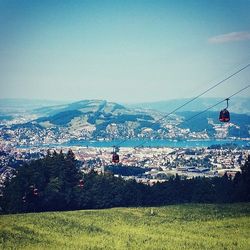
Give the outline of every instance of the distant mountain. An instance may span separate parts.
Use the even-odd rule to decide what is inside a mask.
[[[206,112],[191,120],[186,122],[191,117],[200,112],[194,111],[183,111],[169,116],[165,119],[163,113],[149,109],[145,109],[146,105],[140,108],[129,108],[119,104],[102,100],[83,100],[77,102],[66,104],[38,108],[31,111],[34,115],[30,117],[38,117],[26,121],[22,116],[19,123],[18,116],[12,124],[7,119],[0,124],[1,128],[0,139],[14,143],[25,145],[47,144],[62,143],[77,140],[104,140],[127,139],[134,138],[139,139],[143,138],[154,139],[205,139],[213,137],[220,138],[234,137],[249,138],[250,124],[250,116],[246,114],[238,114],[231,112],[231,123],[220,123],[218,119],[219,112],[212,111]],[[205,101],[203,107],[211,104]]]
[[[147,121],[154,120],[152,117],[144,112],[137,112],[131,109],[126,108],[119,104],[102,100],[82,100],[84,101],[75,102],[70,104],[54,106],[50,107],[46,107],[34,110],[34,112],[41,114],[47,114],[47,116],[36,119],[33,123],[37,123],[42,126],[45,122],[47,127],[49,122],[51,126],[55,125],[60,126],[66,126],[70,127],[78,125],[78,126],[89,125],[94,125],[99,128],[100,127],[105,128],[111,124],[125,124],[128,122],[136,122],[140,121],[140,123]]]
[[[116,139],[133,138],[139,135],[143,136],[143,130],[152,127],[155,129],[159,128],[159,124],[154,124],[155,118],[151,115],[149,113],[126,108],[120,104],[109,102],[102,100],[85,100],[63,105],[58,105],[36,109],[32,111],[41,117],[25,123],[13,124],[11,127],[7,126],[3,128],[2,139],[11,138],[10,133],[15,134],[16,138],[14,141],[24,144],[58,143],[66,142],[72,140],[106,139],[109,140]]]
[[[0,99],[0,114],[4,114],[29,112],[33,110],[34,109],[36,109],[47,106],[57,105],[61,104],[66,103],[65,101],[45,100],[28,99],[18,98],[7,98],[3,99]]]
[[[155,110],[157,111],[166,113],[171,112],[182,105],[191,100],[191,98],[189,99],[176,99],[164,101],[154,102],[150,102],[131,104],[126,105],[127,107],[132,108],[139,108]],[[179,111],[201,111],[206,109],[223,100],[223,98],[199,98],[180,109]],[[234,113],[243,114],[250,114],[250,98],[236,97],[232,98],[229,102],[229,110]],[[212,111],[218,111],[225,107],[227,103],[223,104],[223,103],[213,108]]]
[[[94,112],[117,112],[117,110],[122,109],[120,110],[125,110],[126,108],[121,105],[103,100],[84,100],[80,101],[67,104],[50,106],[38,108],[39,109],[34,109],[33,112],[34,113],[41,115],[46,115],[48,116],[55,115],[62,112],[77,110],[83,112],[83,113]]]

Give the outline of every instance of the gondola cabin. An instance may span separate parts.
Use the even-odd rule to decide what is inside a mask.
[[[112,162],[115,163],[119,163],[119,155],[115,152],[113,152],[112,157]]]
[[[78,186],[81,188],[85,187],[84,186],[84,181],[82,180],[80,180]]]
[[[119,147],[115,146],[113,146],[112,159],[112,163],[119,163],[119,157],[118,153],[119,151]]]
[[[39,189],[35,188],[33,190],[33,195],[36,196],[38,195],[38,190]]]
[[[219,120],[222,122],[229,122],[230,120],[230,114],[228,110],[226,109],[224,109],[220,111]]]
[[[224,109],[220,111],[219,120],[222,122],[229,122],[230,120],[230,114],[228,110],[227,111],[229,99],[230,98],[225,99],[225,100],[227,103],[226,109],[225,107]]]

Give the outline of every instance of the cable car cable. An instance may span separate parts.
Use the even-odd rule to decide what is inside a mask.
[[[250,66],[250,63],[245,66],[241,68],[235,72],[217,83],[201,93],[190,100],[186,102],[172,111],[160,118],[153,122],[152,124],[155,124],[160,121],[166,118],[180,109],[197,99],[223,83],[247,68]],[[249,85],[244,88],[231,95],[231,96],[213,105],[201,112],[189,118],[189,119],[183,122],[187,122],[199,115],[218,105],[226,100],[227,100],[227,107],[228,105],[228,100],[232,97],[248,88],[249,88],[250,85]],[[125,142],[129,140],[128,139],[124,139],[119,143],[113,146],[113,151],[112,162],[117,163],[119,162],[119,156],[117,153],[116,148],[119,152],[119,146]],[[133,148],[138,148],[144,145],[144,142],[135,147]]]
[[[158,122],[163,119],[174,113],[185,106],[197,99],[208,92],[215,88],[221,84],[228,80],[242,71],[250,66],[250,64],[247,64],[247,65],[243,67],[237,71],[225,78],[217,83],[200,94],[190,100],[186,102],[182,105],[178,107],[161,118],[155,121],[155,123]]]
[[[190,100],[181,105],[172,111],[165,115],[159,119],[155,120],[152,124],[155,124],[160,121],[166,118],[172,114],[173,114],[180,109],[197,99],[223,83],[241,72],[250,66],[250,63],[246,65],[233,73],[220,81],[209,88],[201,93]],[[114,147],[118,147],[125,142],[129,140],[127,139],[125,139],[115,145],[114,146]],[[137,146],[135,147],[139,147],[142,145],[140,144],[141,145]],[[142,146],[144,144],[143,142]]]
[[[200,112],[189,118],[183,122],[181,124],[185,123],[202,114],[216,106],[222,103],[226,100],[231,98],[236,95],[250,87],[250,85],[247,85],[247,86],[238,91],[234,93],[230,96],[228,98],[224,99],[221,101],[211,106],[203,111]],[[144,145],[144,143],[142,143],[137,146],[134,147],[137,148],[138,148]]]
[[[198,113],[184,121],[183,123],[185,123],[198,116],[213,108],[218,105],[222,103],[228,99],[230,99],[234,96],[238,94],[246,89],[250,87],[250,85],[247,85],[247,86],[238,91],[227,98],[222,100],[215,104],[202,111],[199,113]]]
[[[241,68],[225,78],[215,84],[200,94],[196,96],[190,100],[186,102],[172,111],[165,115],[159,119],[155,120],[152,124],[152,125],[155,124],[173,114],[180,109],[197,99],[207,93],[213,89],[217,87],[228,80],[241,72],[250,66],[250,63],[245,66]],[[113,154],[112,158],[112,162],[116,162],[115,163],[119,162],[119,156],[117,153],[119,150],[119,146],[125,142],[129,140],[127,139],[125,139],[113,146],[113,150],[112,154]],[[200,112],[199,114],[206,112],[206,111],[222,102],[222,101],[218,103],[209,108],[204,111]],[[249,87],[248,85],[247,87],[246,87],[232,95],[233,96]],[[144,142],[135,147],[133,148],[137,148],[143,146]],[[192,119],[198,115],[198,114],[193,117],[192,116]],[[190,121],[191,119],[191,118],[189,119]]]
[[[245,66],[241,68],[225,78],[220,81],[206,90],[200,94],[196,96],[190,100],[186,102],[172,111],[165,115],[159,119],[153,122],[153,124],[155,124],[160,121],[166,118],[172,114],[173,114],[180,109],[197,99],[203,95],[207,93],[221,84],[228,80],[234,76],[238,74],[250,66],[250,63]],[[114,147],[118,147],[122,144],[128,140],[129,139],[124,139],[124,140],[114,146]]]

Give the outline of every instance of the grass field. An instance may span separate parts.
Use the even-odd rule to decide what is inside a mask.
[[[119,208],[100,210],[92,210],[65,212],[52,212],[28,214],[4,215],[0,216],[0,248],[3,249],[200,249],[250,249],[250,203],[244,204],[212,205],[177,205],[155,208],[153,208],[154,215],[151,214],[151,208]]]

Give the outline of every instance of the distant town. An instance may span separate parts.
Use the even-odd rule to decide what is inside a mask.
[[[225,173],[233,178],[237,172],[241,172],[241,168],[244,164],[250,151],[249,147],[242,148],[234,147],[225,147],[218,145],[206,148],[171,148],[165,147],[151,148],[120,148],[119,154],[120,158],[120,162],[116,164],[112,163],[112,148],[82,147],[71,147],[78,161],[81,171],[86,173],[93,170],[101,174],[105,172],[112,172],[115,176],[124,178],[126,180],[133,179],[137,182],[149,185],[159,182],[164,182],[177,175],[183,179],[187,179],[195,177],[206,177],[223,176]],[[0,145],[0,161],[1,171],[0,182],[3,183],[6,177],[10,175],[15,167],[35,159],[42,158],[47,154],[48,148],[44,147],[22,148],[18,148]],[[50,152],[57,151],[58,153],[61,149],[65,153],[69,148],[67,147],[50,148]],[[128,170],[124,175],[124,168]]]

